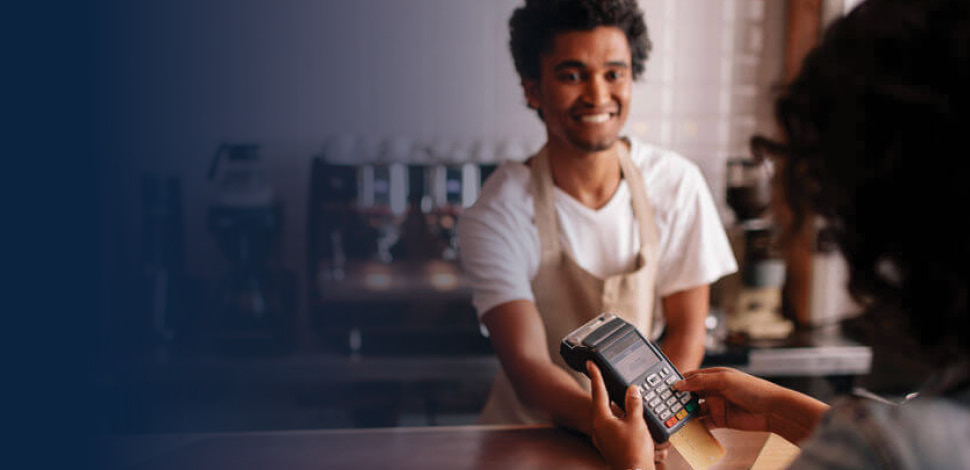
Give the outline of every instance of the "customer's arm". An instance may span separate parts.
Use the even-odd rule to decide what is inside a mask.
[[[666,321],[666,331],[661,348],[674,365],[682,372],[696,369],[700,366],[704,356],[706,332],[705,322],[709,309],[709,287],[707,284],[687,289],[665,296],[661,300]]]
[[[553,363],[546,346],[547,340],[545,329],[539,313],[534,303],[526,300],[517,300],[498,305],[483,314],[482,321],[487,328],[495,351],[520,400],[525,404],[546,411],[554,423],[589,434],[591,423],[591,396],[568,373]]]
[[[674,384],[674,389],[699,393],[705,399],[702,408],[709,419],[715,426],[750,431],[770,431],[796,444],[803,440],[813,431],[829,408],[826,404],[809,396],[730,368],[708,368],[685,373],[685,379]]]

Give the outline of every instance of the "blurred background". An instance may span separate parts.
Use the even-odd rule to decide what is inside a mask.
[[[108,433],[196,432],[455,424],[473,424],[498,365],[470,304],[470,292],[457,263],[456,222],[494,168],[506,160],[524,160],[544,142],[543,126],[526,104],[508,50],[507,21],[519,0],[209,1],[104,2],[98,7],[96,105],[98,115],[101,289],[99,364],[93,383],[106,405],[95,426]],[[828,378],[824,389],[807,381],[803,388],[822,395],[870,372],[869,347],[847,336],[842,324],[856,312],[850,301],[838,297],[841,271],[820,230],[810,233],[801,259],[774,250],[766,182],[772,168],[752,162],[746,145],[752,132],[772,134],[772,91],[784,82],[825,23],[856,3],[847,1],[689,0],[640,0],[655,48],[636,86],[626,133],[679,152],[699,165],[720,208],[743,272],[716,284],[712,297],[710,362],[748,367],[754,372],[779,379]]]

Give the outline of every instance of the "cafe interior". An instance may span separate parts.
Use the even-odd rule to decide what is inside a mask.
[[[525,103],[508,50],[508,18],[520,0],[374,0],[365,2],[156,2],[113,5],[105,14],[102,49],[110,70],[103,82],[112,95],[104,112],[111,136],[104,173],[104,212],[114,214],[103,229],[105,293],[99,366],[92,381],[105,404],[96,424],[118,468],[215,468],[233,466],[302,468],[298,454],[319,468],[549,468],[572,459],[575,468],[605,468],[588,441],[559,428],[485,429],[476,423],[500,364],[471,304],[471,288],[459,262],[458,223],[494,170],[506,161],[524,161],[544,143],[544,127]],[[640,0],[654,46],[643,77],[636,83],[625,133],[680,153],[699,167],[714,198],[740,270],[712,284],[704,366],[732,366],[827,401],[851,392],[903,398],[921,377],[919,366],[890,353],[874,361],[873,349],[883,347],[858,325],[859,308],[845,292],[845,269],[823,227],[809,227],[793,245],[781,248],[771,206],[772,165],[752,158],[747,141],[753,133],[775,134],[771,107],[774,90],[792,76],[826,24],[859,3],[852,0]],[[769,436],[748,444],[733,435],[723,440],[751,450],[720,468],[749,468]],[[421,436],[439,443],[422,449]]]

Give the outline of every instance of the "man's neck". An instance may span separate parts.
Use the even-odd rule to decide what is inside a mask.
[[[577,149],[573,146],[550,139],[546,146],[550,163],[550,168],[555,185],[587,207],[598,209],[602,207],[610,200],[617,189],[621,180],[621,172],[619,160],[620,153],[629,151],[627,142],[623,139],[619,139],[608,149],[597,152],[589,152]]]

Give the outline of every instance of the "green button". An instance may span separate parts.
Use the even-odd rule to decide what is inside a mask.
[[[687,403],[685,407],[685,408],[688,412],[692,412],[696,409],[697,405],[696,402],[692,401],[688,403]]]

